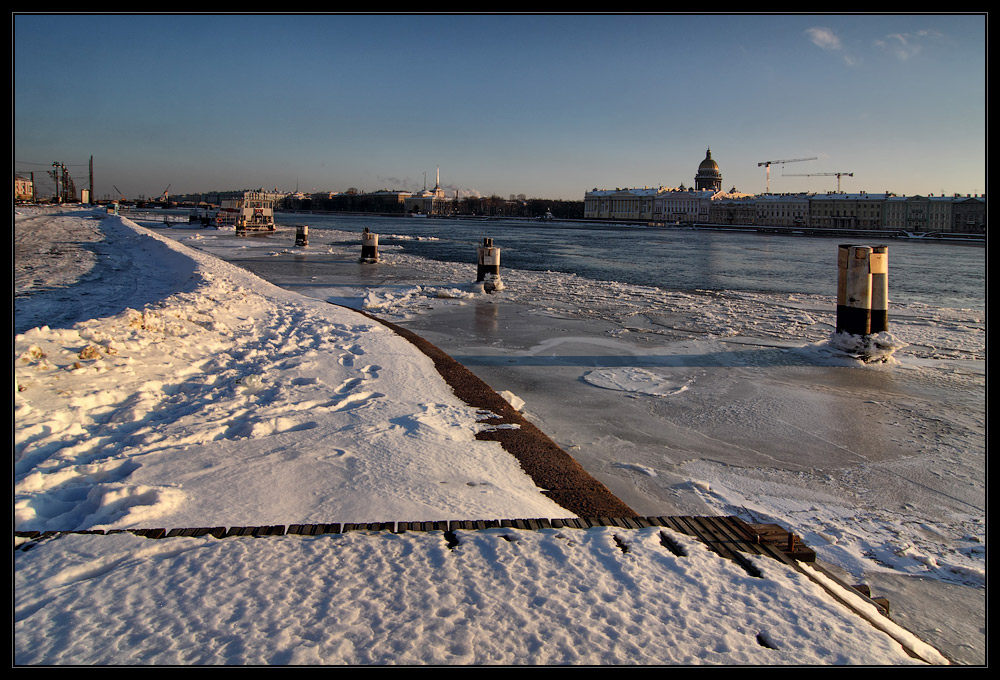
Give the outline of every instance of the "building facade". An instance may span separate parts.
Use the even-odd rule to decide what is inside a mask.
[[[661,191],[670,191],[661,187],[654,189],[645,187],[640,189],[617,188],[613,190],[600,190],[596,188],[592,191],[586,192],[584,202],[584,218],[630,221],[653,221],[654,200]]]
[[[14,195],[15,201],[24,202],[34,201],[34,192],[33,179],[20,176],[15,176],[14,181]]]
[[[668,223],[684,223],[707,222],[709,218],[711,202],[718,192],[710,190],[685,190],[677,189],[661,191],[654,199],[654,221]]]
[[[596,188],[584,194],[584,218],[670,224],[703,224],[795,227],[819,229],[886,230],[927,233],[986,234],[986,196],[897,196],[891,193],[832,193],[766,194],[755,196],[738,193],[734,187],[730,192],[722,192],[722,174],[709,148],[696,173],[694,189],[664,187],[604,190]]]
[[[711,202],[707,223],[721,225],[753,225],[757,223],[757,205],[754,197],[722,197]]]
[[[423,191],[406,196],[404,200],[404,209],[406,213],[417,214],[434,215],[449,212],[450,202],[440,184],[440,173],[438,168],[435,188],[431,190],[424,189]]]
[[[809,215],[809,197],[805,194],[769,194],[754,198],[753,203],[755,207],[754,218],[756,224],[767,224],[775,226],[792,227],[801,227],[808,223]]]
[[[964,197],[956,196],[952,204],[952,227],[951,231],[959,233],[980,234],[985,234],[986,228],[986,203],[984,198],[967,195]]]
[[[910,232],[943,232],[952,231],[954,227],[953,206],[956,201],[956,197],[934,196],[894,196],[885,201],[884,222],[887,228],[898,229]]]

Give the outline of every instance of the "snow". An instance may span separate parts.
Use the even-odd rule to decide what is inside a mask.
[[[242,525],[373,521],[375,517],[418,521],[526,516],[565,516],[565,511],[544,497],[499,443],[475,440],[476,433],[490,427],[490,416],[460,402],[433,369],[432,361],[399,336],[359,314],[276,288],[239,269],[145,231],[131,232],[127,223],[110,216],[101,223],[113,239],[136,247],[109,253],[107,278],[122,270],[142,272],[143,282],[164,291],[175,281],[182,290],[137,310],[122,298],[119,312],[61,328],[38,326],[16,336],[15,522],[18,529],[57,530],[198,526],[206,522]],[[111,297],[129,285],[101,277],[90,286],[107,286]],[[183,262],[183,278],[170,265]]]
[[[458,400],[424,355],[385,327],[325,298],[405,316],[463,305],[486,295],[445,271],[444,284],[286,290],[195,248],[216,237],[199,230],[178,242],[119,217],[84,211],[20,210],[15,213],[15,407],[14,521],[16,530],[75,530],[569,516],[540,491],[499,444],[474,438],[492,419]],[[685,536],[673,535],[687,555],[677,557],[661,545],[659,530],[593,529],[457,531],[455,546],[439,532],[354,532],[317,536],[146,539],[129,534],[62,534],[15,553],[14,659],[20,664],[902,664],[947,662],[938,652],[887,620],[868,626],[809,579],[772,560],[755,559],[764,576],[757,579]],[[722,463],[691,459],[690,490],[721,510],[739,502],[771,518],[814,512],[824,535],[856,556],[859,543],[890,524],[809,489],[809,504],[788,493],[787,480],[759,467],[744,489]],[[708,380],[692,364],[654,357],[646,363],[582,367],[596,391],[672,401]],[[892,560],[951,567],[982,580],[984,558],[944,560],[927,542],[913,541]],[[615,460],[615,471],[655,481],[671,476],[640,460]],[[551,293],[543,311],[553,319],[570,313],[537,275],[534,303]],[[527,390],[511,385],[505,397],[521,408],[543,408]],[[834,363],[857,361],[818,345],[795,349]],[[551,347],[532,341],[519,358],[549,362]],[[529,284],[510,272],[503,296],[523,295]],[[54,244],[73,249],[74,257],[52,257],[53,267],[40,266]],[[624,313],[608,289],[605,314]],[[853,536],[845,530],[867,522],[876,526]],[[604,348],[621,347],[621,338],[603,338]],[[920,652],[921,661],[906,654],[899,641]],[[705,323],[729,323],[702,313]],[[730,322],[729,337],[744,337]],[[856,523],[838,523],[838,511]]]

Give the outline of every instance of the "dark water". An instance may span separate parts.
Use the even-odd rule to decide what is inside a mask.
[[[867,245],[888,244],[890,297],[897,302],[916,302],[941,307],[985,309],[985,245],[907,240],[874,241],[760,234],[753,232],[718,232],[550,222],[394,217],[367,217],[332,215],[278,214],[275,221],[280,225],[309,224],[311,240],[323,239],[322,229],[334,229],[358,233],[358,241],[365,226],[379,235],[380,244],[399,246],[405,253],[442,261],[467,263],[476,261],[476,247],[487,236],[501,249],[502,268],[572,273],[592,280],[613,281],[678,290],[729,290],[792,294],[836,295],[838,245],[843,242]]]

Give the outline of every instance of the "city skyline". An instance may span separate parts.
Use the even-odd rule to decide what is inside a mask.
[[[438,167],[447,195],[518,195],[580,201],[587,190],[645,186],[690,186],[708,147],[720,167],[723,188],[762,194],[766,184],[764,161],[816,158],[770,168],[771,192],[836,190],[837,176],[791,177],[795,174],[854,173],[841,178],[841,190],[916,194],[985,194],[986,24],[985,14],[696,15],[14,15],[14,171],[44,174],[54,162],[66,163],[79,188],[86,187],[87,163],[94,156],[96,197],[122,192],[128,197],[261,187],[291,192],[432,188]]]

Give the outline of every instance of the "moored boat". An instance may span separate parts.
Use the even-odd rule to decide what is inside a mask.
[[[262,191],[245,191],[242,197],[222,200],[220,209],[216,218],[216,228],[234,227],[238,231],[271,231],[275,230],[274,219],[274,206],[278,195]]]

